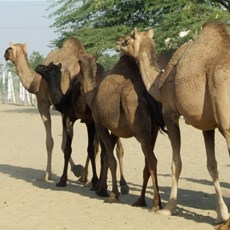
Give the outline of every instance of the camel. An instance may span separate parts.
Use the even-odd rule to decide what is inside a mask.
[[[145,166],[143,172],[143,184],[140,198],[132,205],[137,206],[146,206],[145,199],[145,192],[148,180],[151,175],[154,194],[151,210],[155,211],[161,208],[161,202],[157,178],[157,160],[153,151],[159,129],[164,130],[163,118],[160,112],[159,106],[147,93],[141,79],[138,67],[134,61],[126,55],[121,56],[118,62],[111,70],[106,73],[106,76],[97,87],[95,78],[97,69],[96,58],[88,54],[79,54],[80,70],[83,77],[83,92],[85,93],[87,105],[91,108],[94,121],[97,132],[103,143],[105,148],[105,163],[103,171],[101,174],[100,181],[97,192],[106,191],[106,181],[108,168],[110,168],[112,177],[112,191],[106,201],[112,203],[119,202],[119,192],[117,186],[116,170],[117,164],[113,154],[114,145],[119,137],[127,138],[134,137],[140,142],[145,158]]]
[[[19,76],[20,80],[27,91],[36,95],[37,100],[37,104],[38,110],[40,114],[45,127],[46,135],[47,162],[44,178],[44,180],[48,180],[52,179],[52,169],[51,165],[52,161],[52,152],[54,143],[51,130],[51,124],[50,107],[52,103],[48,86],[46,81],[38,74],[32,70],[29,64],[27,54],[27,44],[14,44],[10,43],[10,47],[6,49],[4,56],[6,61],[10,60],[15,66],[17,75]],[[76,54],[81,50],[81,52],[85,52],[84,47],[78,39],[68,38],[64,43],[61,49],[54,50],[50,52],[45,60],[45,64],[51,62],[51,60],[63,63],[63,69],[65,69],[65,77],[62,78],[62,89],[65,93],[69,87],[71,80],[75,78],[79,71],[79,64],[75,65]],[[71,169],[78,178],[82,173],[82,165],[75,165],[71,157],[70,160]],[[62,150],[65,151],[66,147],[66,125],[63,129]],[[66,117],[63,117],[63,124],[67,124]]]
[[[34,70],[41,75],[47,82],[50,89],[51,97],[56,109],[62,113],[62,116],[66,117],[71,126],[67,128],[67,139],[66,150],[64,151],[65,157],[64,169],[60,181],[57,185],[60,186],[65,186],[67,179],[67,172],[68,162],[71,155],[71,144],[73,136],[73,126],[75,121],[79,119],[86,124],[88,132],[88,141],[89,139],[88,151],[91,162],[93,174],[92,183],[92,190],[98,182],[98,177],[97,177],[95,161],[95,156],[97,152],[99,141],[97,136],[95,132],[95,127],[94,122],[92,118],[90,109],[86,104],[85,96],[81,93],[81,76],[79,75],[72,81],[68,91],[64,95],[61,88],[61,80],[64,73],[61,71],[62,65],[60,62],[57,66],[52,62],[47,65],[38,65]],[[128,194],[129,188],[126,181],[124,177],[123,162],[123,158],[124,152],[122,144],[118,138],[116,151],[119,162],[120,170],[120,178],[121,194]],[[96,76],[97,84],[99,84],[103,78],[104,69],[101,65],[97,64],[97,72]],[[87,181],[89,159],[87,158],[85,167],[84,172],[79,181],[86,183]]]
[[[143,81],[147,90],[156,100],[161,102],[164,120],[167,128],[172,148],[172,184],[170,196],[166,206],[160,213],[169,215],[174,214],[177,206],[177,200],[178,182],[182,167],[180,152],[181,142],[180,137],[179,118],[182,114],[186,123],[193,126],[198,129],[202,130],[206,149],[207,161],[207,168],[209,173],[212,178],[217,197],[216,210],[217,214],[216,223],[220,223],[224,222],[229,218],[228,209],[223,199],[221,191],[215,154],[215,138],[214,136],[216,127],[226,139],[228,150],[230,153],[230,109],[229,102],[230,92],[229,88],[230,62],[230,37],[225,24],[218,21],[212,21],[204,24],[202,29],[196,39],[180,49],[174,54],[164,73],[161,73],[156,63],[156,58],[155,43],[153,39],[153,29],[139,33],[135,28],[128,38],[118,42],[121,52],[131,56],[138,63]]]

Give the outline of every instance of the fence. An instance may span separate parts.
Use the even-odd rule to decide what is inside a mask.
[[[24,88],[17,75],[13,75],[10,71],[8,72],[2,72],[0,75],[0,99],[2,103],[7,104],[27,105],[28,106],[37,106],[36,96],[33,94],[31,94]]]

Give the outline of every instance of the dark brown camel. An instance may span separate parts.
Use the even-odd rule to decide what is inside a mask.
[[[97,184],[98,178],[96,173],[95,156],[96,150],[98,146],[98,138],[95,132],[95,127],[93,119],[92,121],[91,111],[86,104],[85,96],[81,93],[81,77],[80,75],[72,81],[70,86],[65,95],[63,93],[61,87],[61,79],[65,73],[61,72],[61,64],[56,65],[51,62],[49,65],[40,65],[36,67],[36,71],[47,81],[49,86],[52,100],[57,110],[60,111],[65,118],[64,120],[68,123],[66,148],[64,152],[65,156],[65,160],[63,174],[60,181],[57,185],[59,186],[63,186],[66,184],[67,176],[67,172],[68,162],[71,155],[71,144],[73,136],[73,126],[75,121],[79,119],[86,124],[88,133],[88,156],[91,162],[93,173],[92,183],[93,187]],[[124,194],[128,194],[129,188],[125,180],[123,173],[123,168],[122,159],[124,154],[123,147],[119,139],[117,142],[117,156],[120,163],[120,172],[121,180],[120,178],[121,192]],[[103,77],[104,68],[99,64],[97,70],[97,85]],[[86,164],[85,171],[80,181],[87,182],[88,162],[88,158]],[[62,124],[65,126],[67,124]]]
[[[106,157],[105,167],[101,175],[98,192],[105,191],[106,187],[106,182],[108,167],[110,168],[112,176],[112,191],[107,201],[110,202],[119,202],[119,192],[117,186],[116,170],[117,164],[113,154],[114,145],[119,137],[127,138],[134,137],[140,142],[145,158],[145,165],[143,173],[143,182],[142,191],[138,201],[133,204],[137,206],[145,206],[145,193],[148,180],[150,175],[152,180],[154,193],[153,204],[151,210],[155,211],[161,208],[161,202],[157,179],[157,160],[153,152],[153,150],[158,133],[159,127],[164,128],[164,124],[159,107],[155,100],[148,95],[141,79],[140,71],[135,61],[127,56],[122,56],[118,62],[106,75],[97,88],[96,81],[97,64],[95,58],[88,54],[79,55],[81,70],[83,77],[83,91],[86,97],[86,101],[92,111],[92,115],[95,122],[96,129],[105,147]]]

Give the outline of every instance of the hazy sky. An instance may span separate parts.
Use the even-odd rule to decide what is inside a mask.
[[[0,62],[4,64],[5,62],[3,55],[4,55],[5,49],[9,47],[9,42],[16,43],[23,43],[27,42],[28,44],[29,56],[33,51],[37,51],[45,57],[51,49],[50,47],[49,49],[50,41],[57,38],[57,34],[55,34],[53,29],[48,27],[52,24],[52,20],[48,19],[49,12],[46,11],[50,3],[45,0],[36,1],[34,0],[22,1],[16,0],[12,1],[10,0],[4,1],[0,0]]]

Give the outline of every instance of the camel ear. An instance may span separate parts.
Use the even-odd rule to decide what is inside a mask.
[[[134,39],[135,38],[137,37],[137,33],[138,33],[137,27],[136,26],[132,32],[131,31],[131,35]]]
[[[24,43],[23,46],[24,52],[25,50],[26,56],[28,53],[28,43]]]
[[[11,42],[9,42],[9,47],[13,48],[14,44]]]
[[[149,38],[153,38],[154,34],[154,29],[149,29],[147,33],[147,35]]]

